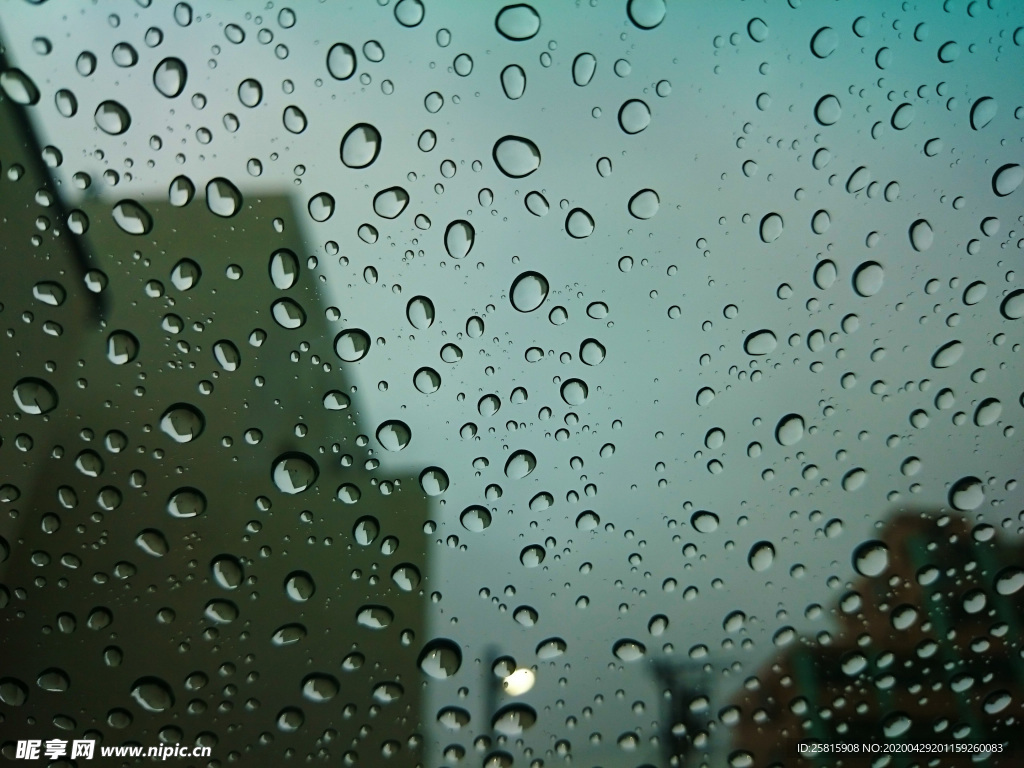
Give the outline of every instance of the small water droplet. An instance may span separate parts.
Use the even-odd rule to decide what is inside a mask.
[[[162,60],[156,67],[153,74],[153,83],[159,93],[168,98],[174,98],[181,94],[187,84],[187,67],[179,58],[169,57]]]

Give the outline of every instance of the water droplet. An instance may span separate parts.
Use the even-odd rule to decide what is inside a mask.
[[[302,307],[294,300],[287,298],[276,300],[271,306],[271,313],[273,318],[278,325],[285,329],[294,330],[303,326],[306,321],[306,314]]]
[[[78,101],[74,93],[67,89],[59,89],[55,95],[55,105],[57,110],[60,115],[66,118],[74,117],[78,110]]]
[[[835,263],[831,260],[826,259],[818,264],[815,268],[813,278],[815,285],[822,290],[826,290],[833,285],[837,277],[837,269]]]
[[[192,260],[186,258],[178,261],[171,271],[171,281],[175,288],[180,291],[188,291],[195,287],[198,283],[202,275],[202,271],[198,264]]]
[[[426,467],[419,476],[419,482],[423,491],[427,496],[434,497],[442,495],[449,488],[449,478],[446,472],[439,467]]]
[[[356,614],[356,620],[359,625],[371,629],[376,630],[383,629],[390,625],[394,619],[394,615],[392,611],[386,607],[382,606],[365,606]]]
[[[636,661],[642,658],[646,655],[646,650],[645,645],[636,640],[630,639],[623,639],[616,642],[613,648],[614,655],[619,659],[626,662],[631,662]]]
[[[765,21],[761,18],[755,17],[748,22],[747,28],[748,34],[753,41],[759,43],[765,42],[769,36],[769,28]]]
[[[76,70],[84,77],[91,76],[95,71],[97,63],[97,59],[93,53],[89,51],[84,51],[76,58]]]
[[[112,135],[119,135],[125,133],[131,125],[131,118],[127,109],[116,101],[107,100],[100,103],[95,110],[94,119],[97,126],[106,133]]]
[[[492,151],[494,161],[499,170],[510,178],[523,178],[533,173],[540,167],[541,159],[541,154],[535,143],[528,139],[523,137],[509,135],[499,139],[495,144]]]
[[[523,479],[535,470],[537,464],[537,460],[533,453],[527,450],[516,450],[505,463],[504,474],[511,479]]]
[[[852,492],[857,490],[863,486],[867,479],[868,475],[866,471],[862,468],[857,467],[845,473],[841,481],[841,485],[844,491]]]
[[[195,186],[187,176],[180,175],[174,178],[169,186],[168,195],[168,200],[171,205],[177,207],[184,207],[193,199],[195,192]]]
[[[475,228],[466,220],[455,220],[447,226],[444,240],[446,251],[452,259],[461,259],[468,255],[475,242]]]
[[[205,418],[199,409],[187,403],[176,403],[165,410],[160,421],[160,430],[180,444],[190,442],[201,435],[205,427]]]
[[[744,341],[744,350],[749,355],[755,356],[766,355],[774,351],[777,345],[777,337],[773,332],[767,329],[763,329],[749,334]]]
[[[909,127],[913,120],[915,115],[914,107],[908,103],[903,103],[894,110],[891,119],[891,125],[896,130],[904,130]]]
[[[412,437],[411,430],[407,424],[399,420],[388,420],[381,423],[376,430],[376,437],[381,446],[386,450],[394,452],[400,451],[407,447]]]
[[[28,106],[34,105],[39,102],[40,92],[32,79],[21,70],[16,68],[9,68],[0,73],[0,89],[16,104]]]
[[[539,308],[546,299],[549,289],[549,285],[545,277],[538,272],[528,271],[519,275],[513,283],[510,292],[510,300],[514,308],[522,313],[531,312]]]
[[[600,517],[593,510],[586,510],[577,516],[575,523],[577,529],[583,531],[596,531],[600,523]]]
[[[285,129],[294,134],[301,134],[307,127],[308,121],[303,111],[298,107],[294,105],[289,105],[284,110],[282,116],[282,122]]]
[[[301,709],[294,707],[286,707],[279,712],[276,721],[276,725],[279,730],[285,733],[291,733],[300,729],[304,723],[305,719],[304,714]]]
[[[975,101],[971,108],[970,115],[970,123],[972,128],[977,131],[981,130],[989,124],[996,116],[998,109],[998,105],[994,98],[988,97],[981,97]]]
[[[513,64],[505,67],[502,71],[500,77],[502,88],[507,98],[511,100],[517,100],[524,95],[527,83],[525,71],[518,65]]]
[[[336,336],[334,344],[335,352],[340,359],[347,362],[355,362],[364,358],[368,352],[371,344],[369,335],[361,329],[346,329]]]
[[[855,291],[859,296],[867,298],[876,294],[882,289],[884,281],[884,271],[881,265],[873,261],[868,261],[861,264],[855,269],[852,282]]]
[[[516,4],[506,6],[499,11],[495,20],[495,26],[498,32],[508,40],[519,41],[531,39],[539,32],[541,25],[541,19],[539,14],[532,6],[525,4]]]
[[[232,555],[222,554],[214,558],[211,562],[211,571],[214,581],[222,588],[228,590],[235,590],[241,586],[244,578],[244,570],[239,559]]]
[[[638,219],[645,220],[652,218],[658,212],[660,205],[660,199],[657,193],[651,189],[644,189],[634,194],[630,199],[628,205],[629,214]]]
[[[404,188],[395,186],[381,191],[374,196],[373,203],[374,212],[379,216],[386,219],[395,219],[406,209],[410,199],[408,193]]]
[[[537,714],[535,710],[527,705],[520,703],[513,703],[503,707],[494,714],[492,721],[492,730],[504,736],[520,736],[537,722]],[[514,686],[516,681],[510,684],[508,676],[503,683],[508,695],[518,695],[508,689]],[[490,764],[494,761],[489,760],[487,764],[490,768],[499,768]],[[520,671],[530,672],[532,678],[532,671],[524,669]],[[515,686],[517,690],[519,686]]]
[[[474,505],[464,509],[460,516],[460,522],[467,531],[478,533],[483,531],[491,525],[492,519],[490,512],[484,507],[478,505]]]
[[[791,413],[781,418],[776,426],[775,435],[776,440],[780,445],[788,447],[797,444],[802,438],[804,433],[805,423],[803,417],[797,414]]]
[[[418,658],[418,666],[429,677],[440,680],[447,679],[455,675],[461,667],[462,661],[461,649],[454,641],[444,638],[438,638],[427,643],[422,650]]]
[[[135,540],[136,545],[144,552],[149,555],[155,557],[162,557],[170,551],[170,546],[162,532],[156,529],[151,528],[142,530],[136,537]]]
[[[422,367],[415,372],[413,378],[413,382],[416,389],[423,394],[431,394],[435,392],[440,388],[442,381],[440,374],[434,369],[429,367]]]
[[[577,86],[584,87],[590,83],[596,70],[596,57],[587,51],[576,56],[573,63],[572,72],[573,81]]]
[[[492,416],[500,410],[501,400],[495,395],[491,394],[483,396],[478,402],[478,411],[481,416],[488,417]]]
[[[530,545],[522,549],[520,555],[520,561],[523,566],[527,568],[535,568],[542,564],[546,556],[546,550],[541,545]],[[553,655],[560,655],[560,653],[556,653]]]
[[[321,703],[329,701],[335,697],[340,691],[339,681],[331,675],[320,673],[314,673],[305,677],[302,683],[302,695],[306,700],[316,703]]]
[[[998,594],[1006,596],[1014,594],[1020,591],[1024,586],[1024,569],[1014,566],[1009,566],[1002,569],[995,577],[995,588]]]
[[[956,60],[960,54],[960,47],[958,43],[954,41],[949,41],[940,46],[937,54],[938,58],[941,63],[950,63]]]
[[[964,291],[963,300],[966,306],[972,306],[978,303],[984,298],[987,293],[987,285],[982,281],[975,281],[968,286]]]
[[[811,224],[811,228],[814,234],[821,235],[825,233],[829,229],[831,222],[829,212],[823,209],[815,212],[812,218]]]
[[[931,359],[931,364],[934,368],[941,369],[950,367],[956,363],[962,356],[965,351],[965,347],[959,340],[953,340],[940,347],[933,355]]]
[[[545,216],[549,211],[549,204],[545,197],[540,192],[532,191],[525,197],[525,206],[530,213],[538,217]]]
[[[340,154],[343,164],[348,167],[354,169],[366,168],[376,160],[380,152],[382,141],[381,135],[375,127],[367,123],[358,123],[348,130],[341,141]]]
[[[358,544],[362,546],[368,546],[374,542],[379,534],[380,528],[379,523],[376,518],[369,516],[365,516],[358,519],[353,528],[353,537]]]
[[[932,246],[934,238],[934,232],[929,222],[924,219],[918,219],[912,223],[908,231],[910,242],[914,250],[918,252],[922,252],[928,249]]]
[[[170,686],[160,678],[152,677],[144,677],[139,679],[131,686],[131,697],[140,707],[149,712],[163,712],[174,706],[174,697]]]
[[[119,330],[111,333],[107,340],[107,357],[110,362],[116,365],[123,365],[131,362],[136,359],[140,346],[136,337],[128,331]]]
[[[413,327],[419,330],[424,330],[432,326],[435,318],[435,307],[431,300],[425,296],[416,296],[409,300],[406,310],[406,315],[408,320]]]
[[[839,43],[839,39],[838,35],[834,29],[826,26],[819,29],[813,36],[811,40],[810,47],[814,56],[821,59],[828,58],[837,48]]]
[[[463,354],[461,348],[456,345],[448,343],[441,348],[440,356],[443,361],[450,364],[458,363],[462,358]]]
[[[761,541],[754,544],[751,548],[748,555],[748,564],[751,569],[757,572],[762,572],[770,568],[774,560],[775,554],[775,547],[769,542],[765,541]]]
[[[889,547],[884,543],[877,540],[869,540],[858,545],[853,553],[852,560],[853,566],[857,573],[866,577],[876,577],[882,574],[889,566]]]
[[[773,212],[768,214],[763,217],[760,223],[759,233],[761,241],[767,244],[775,241],[781,236],[784,228],[784,224],[781,215]]]
[[[829,94],[820,99],[816,104],[814,110],[814,116],[818,123],[823,126],[830,126],[835,124],[840,119],[842,111],[840,102],[836,96]]]
[[[319,469],[317,464],[312,458],[305,454],[297,452],[289,452],[279,456],[274,461],[271,472],[273,483],[282,493],[293,495],[301,493],[309,489],[315,484],[319,474]]]
[[[1002,197],[1007,196],[1016,190],[1024,180],[1024,167],[1017,164],[1006,164],[999,168],[993,176],[992,185],[993,190],[996,195]]]
[[[952,486],[949,492],[949,502],[952,507],[960,511],[971,511],[981,506],[985,499],[983,482],[978,478],[973,476],[965,476],[956,481]]]
[[[624,132],[630,135],[638,134],[647,128],[651,121],[651,113],[649,107],[644,101],[637,99],[632,99],[625,102],[620,108],[618,115],[618,121],[621,128]]]
[[[1000,312],[1006,319],[1011,320],[1021,319],[1024,315],[1024,289],[1019,289],[1009,293],[1004,299],[1000,306]]]
[[[975,424],[982,427],[990,425],[996,422],[999,418],[1002,412],[1002,406],[1000,401],[995,398],[985,398],[978,406],[975,412],[974,419]]]
[[[697,391],[696,402],[699,406],[709,406],[716,396],[715,391],[709,387],[704,387]]]
[[[181,94],[187,83],[187,69],[184,63],[179,58],[169,57],[162,60],[156,67],[153,74],[153,83],[159,93],[168,98],[174,98]]]
[[[298,570],[290,573],[286,576],[283,585],[284,591],[287,597],[295,602],[303,602],[307,601],[315,594],[316,588],[315,583],[311,575],[307,571]]]
[[[307,209],[310,216],[315,222],[321,223],[330,219],[334,212],[335,208],[335,201],[332,195],[325,192],[321,192],[311,197],[307,205]]]
[[[581,343],[579,353],[580,360],[585,364],[591,366],[595,366],[603,362],[606,356],[606,348],[598,341],[592,338],[588,338]]]
[[[240,211],[242,203],[242,196],[238,189],[227,178],[219,177],[211,180],[206,187],[206,200],[208,209],[216,215],[225,218],[233,216]]]
[[[627,14],[630,21],[637,27],[644,30],[654,29],[662,23],[666,14],[666,0],[630,0],[627,4]]]
[[[595,226],[594,220],[588,212],[581,208],[574,208],[568,214],[565,221],[565,227],[568,234],[575,239],[582,239],[588,237],[594,232]]]
[[[205,495],[195,488],[186,487],[175,490],[170,496],[167,505],[167,510],[170,515],[177,518],[191,518],[202,514],[206,509],[207,503]]]
[[[563,400],[570,406],[578,406],[583,404],[587,399],[589,392],[587,384],[579,379],[573,378],[564,382],[560,388],[560,392]]]
[[[275,251],[269,261],[269,275],[275,287],[281,290],[287,290],[294,286],[298,279],[300,268],[298,258],[291,250],[282,248]]]
[[[425,16],[425,9],[421,0],[399,0],[395,7],[394,12],[395,19],[403,26],[409,28],[418,26],[423,20]]]
[[[704,510],[700,510],[692,514],[690,521],[691,525],[696,531],[706,534],[716,531],[719,525],[719,517],[714,513]]]
[[[113,206],[112,213],[113,219],[122,231],[132,235],[146,235],[152,230],[153,222],[151,215],[139,204],[130,200],[123,200]]]

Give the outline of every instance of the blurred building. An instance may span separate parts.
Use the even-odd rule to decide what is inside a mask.
[[[426,653],[424,594],[427,499],[418,478],[384,456],[403,441],[399,424],[382,433],[360,416],[358,397],[337,354],[314,259],[303,252],[298,216],[286,194],[255,198],[242,193],[233,216],[216,216],[201,192],[179,187],[171,200],[138,199],[124,190],[142,209],[117,208],[109,180],[95,179],[69,206],[46,175],[42,151],[11,100],[0,98],[0,135],[4,136],[0,190],[0,323],[4,333],[0,458],[0,751],[12,759],[16,739],[93,739],[105,745],[173,743],[210,745],[214,763],[276,767],[286,757],[354,765],[420,763],[421,655]]]
[[[733,731],[732,760],[746,766],[869,765],[863,756],[844,759],[834,754],[806,760],[797,753],[798,740],[865,742],[1004,744],[1003,752],[973,762],[994,766],[1024,765],[1024,737],[1020,734],[1024,706],[1024,665],[1020,631],[1024,618],[1024,545],[1003,541],[991,526],[974,524],[955,514],[903,511],[888,520],[877,542],[867,542],[854,553],[861,575],[835,608],[840,627],[823,642],[800,638],[747,681],[744,691],[732,702],[742,713]],[[885,766],[972,765],[970,757],[946,753],[895,755]]]

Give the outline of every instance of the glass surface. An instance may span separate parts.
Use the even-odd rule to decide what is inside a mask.
[[[0,754],[63,765],[88,764],[71,744],[111,747],[162,748],[180,765],[557,766],[1020,765],[1024,760],[1024,497],[1022,493],[1024,154],[1024,4],[1008,0],[925,2],[543,2],[93,3],[49,1],[0,7],[0,540]]]

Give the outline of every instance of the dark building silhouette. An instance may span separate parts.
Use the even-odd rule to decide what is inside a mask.
[[[976,764],[995,766],[1024,765],[1024,738],[1021,734],[1021,718],[1024,713],[1024,659],[1020,640],[1024,613],[1024,545],[1004,541],[991,526],[973,524],[955,513],[900,511],[887,522],[878,540],[855,551],[864,573],[834,608],[840,624],[827,646],[802,637],[759,671],[732,702],[742,710],[741,720],[732,733],[734,756],[746,766],[870,765],[865,756],[820,755],[813,759],[798,755],[797,741],[924,744],[1003,744],[1001,751]],[[968,755],[946,752],[937,754],[896,754],[887,766],[948,766],[973,764]]]

